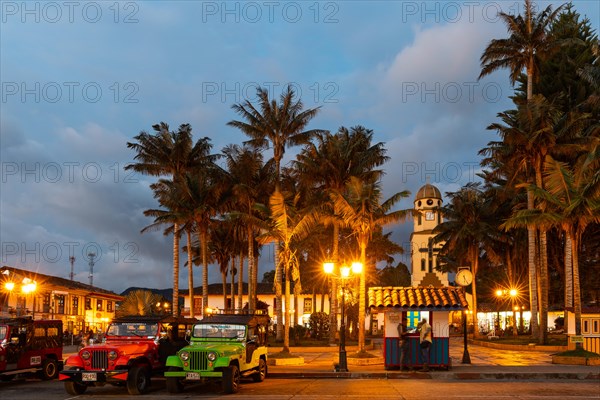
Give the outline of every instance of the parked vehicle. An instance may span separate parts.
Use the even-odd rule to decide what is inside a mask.
[[[62,320],[34,320],[30,317],[12,318],[0,319],[0,380],[7,381],[12,379],[18,375],[36,373],[43,379],[56,379],[62,366],[63,337]]]
[[[168,369],[165,373],[167,390],[171,393],[178,393],[182,391],[186,383],[196,383],[209,380],[218,380],[222,382],[223,391],[228,394],[238,392],[241,377],[250,377],[256,382],[260,382],[265,379],[267,372],[267,331],[269,323],[269,315],[258,314],[218,314],[205,317],[193,327],[190,345],[179,350],[176,355],[167,358],[167,365]]]
[[[165,367],[165,361],[169,355],[175,354],[177,350],[188,344],[186,338],[196,319],[147,316],[132,316],[115,319],[108,327],[103,342],[86,345],[77,354],[70,357],[66,360],[64,370],[59,374],[59,379],[64,381],[65,390],[72,395],[78,395],[83,393],[90,387],[108,384],[126,386],[128,393],[132,395],[137,395],[145,393],[151,385],[151,376],[164,373]]]

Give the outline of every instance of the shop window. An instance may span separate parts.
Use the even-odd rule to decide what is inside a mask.
[[[43,295],[42,312],[47,313],[51,312],[50,311],[50,293],[47,293]]]

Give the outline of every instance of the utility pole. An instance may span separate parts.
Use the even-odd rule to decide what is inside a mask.
[[[74,279],[74,267],[75,257],[73,256],[71,256],[69,257],[71,269],[70,270],[70,280],[73,281]]]
[[[89,285],[92,286],[93,286],[93,275],[94,259],[96,256],[97,255],[93,252],[87,253],[90,260],[89,263],[90,270],[89,275]]]

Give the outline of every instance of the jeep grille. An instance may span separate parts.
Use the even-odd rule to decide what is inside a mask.
[[[96,350],[91,352],[92,356],[92,368],[97,369],[107,369],[108,367],[108,351],[104,350]]]
[[[193,351],[195,352],[190,352],[190,370],[207,370],[208,368],[207,352],[205,351]]]

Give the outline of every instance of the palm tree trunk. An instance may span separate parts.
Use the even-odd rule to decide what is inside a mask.
[[[565,232],[565,250],[564,261],[565,269],[564,273],[565,279],[565,309],[573,307],[573,263],[572,250],[573,246],[570,232],[567,229]],[[569,332],[567,311],[565,311],[564,322],[564,331],[568,333]]]
[[[243,280],[244,262],[244,258],[241,252],[240,251],[238,274],[238,309],[242,310],[243,306]]]
[[[279,244],[277,241],[274,245],[274,249],[275,275],[274,283],[276,298],[276,315],[277,319],[276,336],[276,340],[279,341],[283,340],[283,314],[282,293],[282,289],[281,285],[282,279],[282,268],[279,261]]]
[[[223,308],[227,310],[227,270],[226,268],[225,270],[221,272],[222,276],[222,281],[223,299]]]
[[[337,312],[338,308],[337,299],[337,279],[334,277],[328,277],[331,284],[329,317],[330,323],[330,331],[329,344],[335,344],[336,340],[336,334],[338,330],[337,321]],[[339,264],[339,224],[334,222],[333,225],[333,261]]]
[[[256,291],[254,278],[254,242],[253,231],[252,227],[248,226],[247,230],[248,242],[248,300],[249,312],[252,313],[255,308],[255,295]]]
[[[188,268],[188,282],[190,305],[190,318],[194,318],[194,299],[193,266],[193,261],[191,232],[190,229],[186,229],[187,245],[188,260],[187,264]]]
[[[477,295],[477,288],[476,279],[478,270],[479,258],[479,249],[476,245],[470,250],[471,256],[472,273],[473,277],[472,286],[473,315],[472,313],[474,329],[473,334],[475,338],[480,337],[478,321],[477,312],[478,312]]]
[[[362,238],[360,245],[361,256],[360,256],[363,267],[360,276],[359,298],[358,319],[358,352],[360,353],[365,352],[365,330],[366,294],[366,271],[367,267],[366,262],[366,256],[367,238]]]
[[[235,256],[233,256],[231,262],[231,272],[230,291],[231,305],[230,309],[233,310],[235,309],[235,260],[236,260]]]
[[[548,312],[548,270],[547,247],[547,234],[546,229],[542,228],[539,233],[540,233],[540,303],[540,315],[539,344],[547,344]]]
[[[179,302],[178,304],[179,296],[179,226],[176,222],[174,225],[173,250],[173,297],[172,301],[173,309],[173,316],[178,318],[179,314]]]
[[[580,288],[579,267],[578,259],[579,247],[580,235],[576,233],[572,235],[573,274],[573,299],[575,319],[575,335],[581,335],[581,313],[582,313]],[[576,349],[583,349],[583,343],[576,343]]]
[[[285,311],[284,338],[284,342],[282,352],[286,353],[290,353],[289,344],[290,320],[291,319],[290,310],[290,302],[291,298],[290,287],[290,279],[288,270],[285,274]],[[288,268],[286,266],[286,271]]]
[[[209,307],[208,300],[208,262],[207,235],[206,228],[201,228],[201,238],[200,242],[202,254],[203,273],[202,286],[203,297],[202,306],[202,310],[201,314],[204,315],[204,310]]]
[[[537,276],[536,259],[536,229],[532,226],[527,226],[528,236],[528,268],[530,304],[531,315],[530,326],[531,331],[530,333],[532,337],[538,337],[539,333],[538,316]],[[533,210],[534,208],[534,200],[533,193],[528,188],[527,193],[527,197],[528,209]]]

